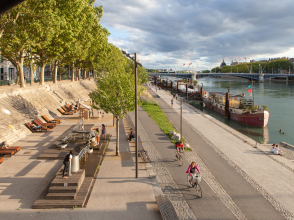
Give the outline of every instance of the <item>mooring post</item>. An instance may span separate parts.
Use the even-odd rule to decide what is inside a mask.
[[[229,110],[229,89],[228,87],[228,92],[226,93],[225,108],[225,116],[223,117],[228,118],[229,118],[229,113],[230,115]]]

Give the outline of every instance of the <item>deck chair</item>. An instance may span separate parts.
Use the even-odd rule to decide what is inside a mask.
[[[75,113],[75,111],[72,111],[67,108],[64,106],[62,106],[62,109],[66,112],[71,112]]]
[[[45,131],[45,132],[49,131],[49,128],[46,128],[44,127],[34,130],[31,128],[31,123],[27,123],[25,124],[30,131],[34,133],[35,132],[40,132]]]
[[[58,108],[59,112],[64,115],[72,115],[75,113],[71,112],[66,112],[60,108]]]
[[[43,119],[48,123],[59,123],[59,125],[62,121],[63,120],[57,119],[50,120],[46,115],[42,115]]]
[[[4,159],[1,157],[0,158],[0,165],[2,163]]]
[[[34,122],[37,126],[48,127],[52,129],[53,128],[58,124],[56,123],[44,123],[38,118],[34,120],[33,119],[33,124]]]
[[[0,149],[0,155],[7,155],[11,156],[15,154],[15,151],[13,150],[5,149],[1,150],[3,149]]]
[[[70,106],[72,106],[70,104],[66,104],[65,106],[68,111],[78,112],[76,111],[78,110],[71,110]]]
[[[18,152],[21,148],[21,146],[10,146],[7,148],[0,148],[1,151],[1,149],[14,150],[16,152]],[[2,147],[4,143],[3,141],[0,145],[0,147]]]

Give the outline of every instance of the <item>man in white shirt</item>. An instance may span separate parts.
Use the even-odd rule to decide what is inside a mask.
[[[281,155],[282,151],[280,150],[278,145],[275,145],[274,150],[274,154],[277,155]]]

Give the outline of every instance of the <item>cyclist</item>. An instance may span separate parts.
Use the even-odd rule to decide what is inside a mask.
[[[189,166],[186,172],[187,173],[189,174],[190,178],[189,177],[189,182],[191,185],[192,187],[192,174],[195,174],[196,173],[196,169],[200,175],[200,171],[197,165],[196,166],[196,162],[192,162]]]
[[[176,157],[178,157],[178,155],[182,147],[182,151],[184,152],[184,146],[182,141],[180,141],[176,143],[176,147],[177,151]]]

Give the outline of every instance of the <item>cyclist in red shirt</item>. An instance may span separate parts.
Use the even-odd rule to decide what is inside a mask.
[[[183,153],[184,151],[184,146],[182,141],[180,141],[176,143],[177,155],[178,155],[182,147],[182,149]]]

